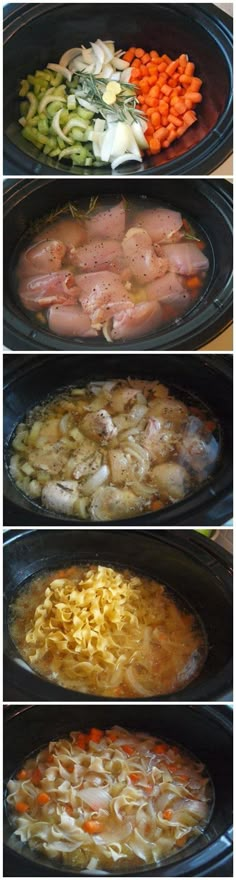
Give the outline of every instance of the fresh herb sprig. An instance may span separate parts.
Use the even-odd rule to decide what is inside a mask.
[[[129,83],[119,84],[122,90],[117,97],[114,104],[108,106],[103,100],[102,96],[107,86],[108,80],[104,78],[95,77],[93,74],[79,73],[72,76],[78,78],[78,85],[81,89],[77,87],[74,91],[78,101],[80,97],[96,105],[97,112],[105,119],[109,116],[113,115],[116,121],[128,122],[137,121],[141,118],[144,118],[144,114],[136,108],[137,101],[135,85]]]

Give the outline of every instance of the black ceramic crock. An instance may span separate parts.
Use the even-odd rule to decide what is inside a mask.
[[[94,563],[119,568],[129,568],[165,584],[181,606],[191,609],[201,624],[208,646],[208,656],[199,676],[186,687],[172,695],[164,694],[159,697],[153,696],[150,701],[207,701],[232,699],[232,556],[214,543],[188,530],[184,532],[160,530],[154,532],[126,530],[78,530],[36,530],[18,532],[13,530],[4,534],[4,700],[9,701],[33,700],[40,701],[70,701],[77,700],[102,702],[105,698],[64,689],[37,675],[24,664],[11,638],[9,627],[10,607],[26,581],[43,571],[52,570],[72,564]]]
[[[232,185],[227,181],[185,180],[136,180],[126,178],[122,183],[116,179],[71,180],[58,178],[58,180],[8,181],[5,185],[4,210],[4,343],[9,349],[18,351],[35,350],[39,351],[54,350],[75,351],[92,350],[141,350],[189,350],[201,348],[227,327],[232,319]],[[57,336],[39,326],[34,317],[22,309],[13,284],[12,270],[15,249],[35,217],[41,218],[70,200],[88,199],[93,195],[119,197],[122,193],[128,199],[138,195],[155,199],[180,211],[200,229],[207,245],[210,267],[206,290],[200,299],[187,314],[173,323],[146,336],[135,340],[110,344],[103,337],[74,340]]]
[[[146,731],[183,746],[199,758],[206,766],[213,783],[215,798],[214,809],[205,833],[176,855],[163,861],[160,867],[137,871],[137,877],[217,877],[232,876],[232,713],[229,708],[180,706],[145,706],[145,713],[140,705],[115,706],[65,706],[35,706],[11,707],[5,710],[4,727],[5,754],[4,761],[4,780],[6,785],[9,778],[22,764],[27,755],[43,746],[51,739],[55,740],[75,729],[87,729],[94,725],[104,729],[117,724],[132,730]],[[45,877],[74,876],[72,871],[53,866],[51,862],[19,845],[16,852],[12,850],[11,830],[6,814],[4,818],[4,876]],[[118,868],[116,876],[130,876],[126,872],[120,873]]]
[[[19,114],[18,88],[21,78],[38,68],[42,68],[50,61],[57,61],[66,49],[98,38],[115,40],[116,46],[124,48],[136,44],[141,45],[148,50],[153,48],[174,58],[185,51],[195,63],[197,75],[203,80],[202,96],[203,101],[198,112],[198,122],[191,127],[181,139],[157,156],[145,158],[142,163],[128,163],[119,169],[118,174],[210,174],[232,153],[232,19],[215,5],[206,3],[137,3],[134,11],[133,4],[115,4],[57,3],[41,3],[31,4],[18,3],[7,5],[5,12],[4,43],[4,138],[4,174],[59,174],[100,175],[101,169],[79,169],[45,157],[23,139],[17,121]],[[109,166],[103,166],[102,173],[109,176],[112,172]]]
[[[204,485],[183,500],[154,513],[143,513],[136,517],[114,521],[111,525],[185,525],[219,525],[228,521],[232,515],[232,360],[231,356],[197,355],[161,355],[143,354],[136,357],[124,354],[121,359],[118,355],[4,355],[4,525],[26,526],[41,525],[100,525],[105,524],[86,521],[49,512],[23,494],[12,481],[8,468],[11,440],[17,424],[24,419],[26,412],[36,405],[69,385],[83,385],[92,380],[134,377],[157,379],[171,387],[175,394],[188,395],[207,404],[219,423],[221,430],[221,456],[216,470]]]

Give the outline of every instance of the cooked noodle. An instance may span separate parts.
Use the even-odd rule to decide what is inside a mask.
[[[211,790],[204,766],[178,747],[167,744],[146,733],[131,733],[118,727],[106,732],[92,728],[89,734],[74,732],[67,738],[52,742],[35,756],[27,759],[14,778],[8,782],[8,804],[16,829],[14,833],[22,843],[52,859],[58,859],[65,865],[79,869],[86,868],[93,872],[100,869],[113,871],[122,868],[126,870],[159,862],[166,857],[174,854],[196,836],[203,832],[209,815]]]
[[[99,565],[81,568],[76,566],[40,576],[20,592],[11,609],[11,634],[25,660],[40,673],[56,683],[75,690],[104,696],[131,697],[173,692],[183,687],[198,674],[206,655],[204,635],[194,616],[177,605],[172,596],[160,583],[143,576],[138,576],[126,570],[120,571]]]

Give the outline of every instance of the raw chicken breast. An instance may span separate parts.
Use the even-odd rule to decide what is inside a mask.
[[[20,278],[29,276],[30,277],[33,273],[42,274],[49,272],[57,272],[61,269],[62,261],[66,252],[66,248],[62,241],[54,239],[48,241],[44,239],[37,244],[32,245],[25,251],[21,255],[18,268],[18,274]]]
[[[44,237],[47,241],[56,238],[62,241],[66,248],[77,247],[85,243],[87,237],[86,232],[85,224],[77,220],[70,218],[65,218],[48,225],[44,231]],[[34,240],[39,241],[42,237],[42,235],[37,235]]]
[[[80,304],[76,305],[53,305],[48,311],[48,323],[50,331],[57,335],[75,337],[97,336],[97,331],[92,329],[89,317],[83,310]]]
[[[163,255],[168,259],[170,270],[179,274],[190,275],[208,270],[209,265],[209,261],[205,254],[200,250],[194,242],[189,241],[175,244],[171,244],[163,246],[162,251]]]
[[[133,309],[128,308],[114,317],[111,335],[113,340],[121,339],[126,337],[130,339],[142,336],[155,330],[162,322],[162,314],[160,305],[156,302],[146,302],[134,305]]]
[[[125,207],[122,200],[118,205],[99,212],[94,215],[93,214],[86,220],[85,225],[89,238],[104,238],[121,239],[125,232]]]
[[[148,209],[138,213],[135,218],[135,224],[146,230],[150,236],[153,242],[159,242],[168,239],[181,228],[183,223],[181,214],[168,208],[158,208],[154,209]]]
[[[151,239],[147,232],[137,227],[133,227],[128,230],[122,242],[123,251],[127,264],[130,268],[135,279],[141,283],[147,283],[158,277],[163,275],[167,272],[168,266],[168,262],[166,258],[158,257],[155,253]]]
[[[122,249],[120,243],[113,239],[101,240],[103,239],[98,239],[71,252],[71,260],[72,264],[85,272],[98,271],[107,269],[116,270],[120,268],[122,259]]]
[[[19,289],[19,296],[24,306],[31,311],[37,311],[41,308],[49,307],[50,305],[67,303],[69,301],[75,302],[78,297],[78,289],[74,286],[74,277],[69,271],[61,270],[61,272],[48,274],[23,280]]]
[[[93,323],[105,321],[118,311],[124,310],[125,306],[133,308],[133,304],[129,297],[126,289],[123,285],[118,275],[109,271],[103,271],[101,272],[92,273],[81,275],[77,275],[75,280],[78,287],[78,296],[83,308],[89,315]]]
[[[157,300],[161,302],[173,302],[183,293],[187,295],[187,293],[183,285],[182,279],[180,279],[176,273],[167,272],[163,277],[155,279],[155,280],[145,286],[145,292],[148,300]]]

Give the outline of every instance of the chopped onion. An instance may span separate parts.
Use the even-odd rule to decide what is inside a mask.
[[[133,670],[131,668],[127,669],[125,675],[126,679],[131,686],[133,690],[137,692],[141,696],[145,697],[150,696],[150,690],[146,690],[135,677]]]
[[[105,788],[98,788],[88,787],[78,791],[78,795],[80,799],[90,806],[93,811],[98,811],[102,808],[106,808],[111,801],[111,797]]]
[[[129,153],[120,156],[113,160],[111,164],[112,170],[116,170],[117,167],[122,164],[129,161],[137,161],[141,162],[142,158],[140,153],[139,158],[131,153]]]
[[[64,67],[60,64],[49,63],[48,65],[47,63],[47,68],[53,71],[61,73],[64,77],[64,78],[68,80],[68,82],[71,82],[72,76],[72,72],[70,71],[65,67]]]
[[[132,826],[131,822],[127,822],[117,823],[114,822],[114,827],[97,835],[94,836],[95,843],[100,844],[105,843],[107,844],[112,843],[116,843],[124,840],[129,837],[132,831]]]
[[[65,67],[67,68],[70,62],[81,53],[81,48],[72,48],[68,50],[61,56],[61,57],[59,62],[60,66]]]
[[[91,494],[108,479],[109,473],[109,469],[107,465],[102,465],[95,474],[88,479],[83,485],[80,489],[87,494]]]

